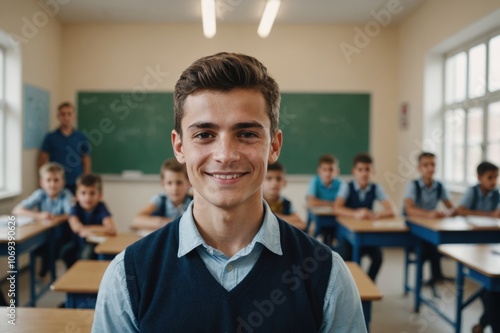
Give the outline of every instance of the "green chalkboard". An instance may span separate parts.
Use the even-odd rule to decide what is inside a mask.
[[[88,135],[92,145],[92,159],[93,171],[97,173],[118,174],[125,170],[139,170],[146,174],[158,174],[162,160],[173,156],[170,140],[170,133],[173,128],[173,94],[165,92],[133,95],[129,92],[78,92],[78,127]],[[369,151],[370,96],[366,94],[338,94],[282,93],[280,126],[284,134],[284,146],[279,160],[284,164],[290,174],[314,174],[320,154],[329,153],[333,154],[340,160],[343,173],[349,173],[352,158],[356,153]]]
[[[280,116],[280,127],[283,131],[284,142],[282,151],[279,160],[283,163],[290,174],[312,174],[316,172],[318,158],[325,153],[330,153],[337,157],[340,162],[342,175],[350,173],[352,159],[358,152],[369,152],[370,94],[336,94],[326,93],[322,94],[302,93],[282,93]]]
[[[119,174],[125,170],[139,170],[146,174],[159,174],[160,166],[164,159],[174,156],[171,146],[170,134],[173,127],[173,93],[162,93],[132,94],[128,92],[79,92],[78,97],[78,127],[89,137],[92,147],[92,168],[94,173]]]

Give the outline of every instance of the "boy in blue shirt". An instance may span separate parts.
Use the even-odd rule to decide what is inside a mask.
[[[307,201],[308,207],[334,207],[334,203],[340,188],[342,181],[336,177],[339,171],[337,161],[335,157],[329,154],[326,154],[321,156],[318,163],[317,174],[309,183],[307,195]],[[314,221],[316,225],[316,236],[319,230],[322,233],[323,239],[326,244],[331,244],[336,235],[336,225],[326,226],[318,226],[318,221]],[[314,216],[310,213],[309,216],[308,221],[314,220]]]
[[[352,172],[354,179],[347,184],[343,183],[339,191],[338,196],[335,202],[335,211],[338,216],[343,216],[358,219],[367,219],[372,220],[392,217],[395,215],[393,207],[384,191],[382,187],[375,183],[371,183],[371,176],[373,173],[373,161],[370,155],[366,154],[359,154],[354,158]],[[382,262],[382,250],[378,247],[362,247],[362,255],[368,255],[372,261],[368,271],[368,275],[374,282],[380,269]],[[338,251],[345,261],[352,260],[352,247],[345,239],[341,238]],[[375,200],[379,201],[383,207],[383,211],[375,213],[373,207]]]
[[[285,170],[283,166],[279,161],[272,164],[268,164],[267,173],[263,185],[263,195],[271,210],[276,215],[292,225],[302,230],[305,230],[305,223],[294,209],[291,201],[280,195],[281,191],[286,185]]]
[[[62,221],[67,221],[70,213],[73,196],[69,190],[64,188],[65,184],[64,175],[64,168],[60,165],[54,162],[44,163],[39,170],[40,182],[40,189],[35,190],[29,197],[25,199],[14,208],[12,214],[17,215],[28,216],[57,226],[54,230],[54,238],[56,253],[58,253],[63,246],[70,241],[71,233],[67,223],[58,225]],[[36,251],[42,258],[42,264],[39,273],[39,277],[44,277],[48,270],[49,247],[45,245]]]
[[[116,228],[115,223],[110,213],[102,200],[103,195],[102,188],[102,181],[101,177],[93,174],[82,175],[77,181],[76,194],[76,202],[71,211],[69,222],[71,228],[74,234],[73,242],[69,244],[63,250],[63,255],[71,265],[79,259],[96,259],[97,257],[94,252],[96,244],[87,242],[85,239],[93,235],[101,235],[103,234],[112,236],[116,234]]]
[[[156,230],[170,222],[184,213],[192,200],[192,198],[188,193],[191,185],[190,185],[186,170],[185,165],[179,163],[175,158],[171,158],[164,161],[161,167],[161,184],[165,192],[154,195],[146,206],[138,213],[133,222],[132,228],[147,231],[152,231]]]
[[[449,193],[441,182],[434,180],[434,176],[436,165],[436,158],[435,154],[428,152],[422,152],[418,158],[418,169],[422,177],[409,183],[404,198],[404,215],[429,218],[440,218],[453,215],[455,213],[451,202]],[[436,246],[426,242],[424,242],[422,253],[423,258],[430,261],[431,269],[431,278],[428,284],[432,284],[446,279],[442,272],[440,260],[441,255],[439,253]],[[437,207],[441,200],[445,206],[447,211],[438,210]]]
[[[458,214],[463,216],[470,215],[475,215],[500,218],[500,193],[497,187],[497,183],[499,172],[499,168],[490,162],[484,161],[479,164],[477,168],[478,184],[472,187],[468,188],[463,197],[457,210]],[[498,314],[500,311],[500,305],[497,299],[500,293],[490,292],[483,292],[481,296],[485,310],[481,317],[479,323],[473,327],[473,333],[481,333],[485,327],[491,324],[494,328],[500,326]],[[495,316],[490,316],[489,313],[495,313]]]

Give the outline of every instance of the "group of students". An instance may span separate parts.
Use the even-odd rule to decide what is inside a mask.
[[[439,218],[458,215],[476,215],[500,218],[500,193],[497,187],[499,168],[492,163],[484,161],[479,164],[477,168],[478,184],[468,188],[458,206],[454,207],[450,199],[450,194],[442,183],[434,179],[436,167],[436,155],[429,152],[422,152],[418,158],[418,167],[421,177],[412,181],[408,184],[404,198],[403,216],[417,216],[429,218]],[[352,169],[353,180],[346,183],[337,178],[338,168],[335,158],[329,154],[320,157],[316,176],[310,181],[307,197],[309,207],[330,206],[334,215],[338,217],[348,217],[371,220],[396,216],[396,212],[381,186],[371,181],[373,173],[373,159],[367,154],[359,154],[354,159]],[[479,323],[474,326],[473,333],[481,333],[487,325],[491,325],[495,332],[499,331],[500,319],[496,316],[487,315],[490,313],[498,313],[500,309],[500,293],[490,292],[483,292],[481,296],[486,310],[481,317]],[[431,278],[428,284],[432,284],[447,279],[443,274],[440,263],[440,255],[436,246],[424,242],[423,251],[423,259],[429,261],[431,266]],[[364,247],[361,254],[369,256],[371,262],[368,272],[369,276],[374,282],[382,263],[382,253],[379,247]],[[352,246],[344,239],[339,239],[335,248],[345,261],[352,259]],[[330,244],[333,236],[332,231],[327,229],[324,240]],[[374,201],[379,201],[382,207],[382,211],[374,212]],[[440,210],[437,205],[442,202],[447,210]]]

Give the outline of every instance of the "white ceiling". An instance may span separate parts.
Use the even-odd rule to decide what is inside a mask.
[[[61,5],[58,17],[64,22],[69,23],[79,22],[144,23],[198,23],[201,19],[201,9],[200,0],[71,0],[66,4]],[[400,14],[391,15],[391,24],[401,21],[405,17],[420,5],[425,0],[283,0],[275,23],[310,24],[324,24],[335,23],[339,24],[367,22],[374,19],[370,13],[387,7],[389,3],[399,3],[403,10]],[[229,23],[253,23],[258,24],[267,0],[216,0],[218,11],[218,24]]]

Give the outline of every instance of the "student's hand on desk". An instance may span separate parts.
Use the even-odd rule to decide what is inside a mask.
[[[79,233],[78,233],[81,238],[86,238],[92,235],[93,233],[91,231],[84,228],[82,228]]]
[[[357,219],[375,219],[375,215],[369,210],[365,208],[363,208],[356,211],[354,217]]]
[[[41,212],[37,214],[36,218],[42,221],[49,220],[53,218],[53,215],[51,213],[47,212]]]
[[[442,218],[446,216],[447,215],[443,212],[439,211],[431,211],[427,213],[427,217],[430,218]]]

